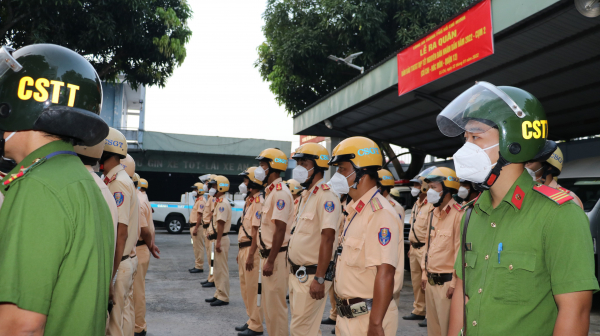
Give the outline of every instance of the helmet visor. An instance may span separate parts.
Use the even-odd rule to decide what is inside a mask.
[[[440,130],[443,134],[449,137],[455,137],[467,131],[474,133],[482,133],[497,125],[497,122],[516,115],[519,119],[526,116],[510,96],[492,84],[485,82],[477,82],[476,84],[464,92],[452,101],[437,117],[437,123]]]
[[[22,68],[21,64],[12,56],[12,52],[16,50],[6,46],[2,46],[0,49],[0,77],[2,77],[7,71],[11,70],[15,72],[19,72]]]

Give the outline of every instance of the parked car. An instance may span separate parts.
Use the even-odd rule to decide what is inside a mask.
[[[190,228],[189,221],[190,213],[195,201],[194,196],[190,193],[181,194],[181,202],[150,202],[154,211],[153,216],[153,220],[157,228],[163,227],[170,233],[181,233],[185,229],[189,230]],[[239,223],[238,222],[243,210],[243,201],[232,201],[231,199],[227,198],[232,208],[232,223]]]

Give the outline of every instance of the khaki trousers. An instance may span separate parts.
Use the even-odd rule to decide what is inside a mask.
[[[289,292],[291,316],[290,335],[295,336],[321,335],[320,326],[327,299],[316,300],[310,297],[310,285],[312,284],[314,275],[309,275],[307,281],[302,284],[294,274],[289,274]],[[328,293],[332,285],[331,281],[325,281],[325,293]]]
[[[277,255],[274,264],[273,273],[270,277],[262,276],[262,286],[261,305],[263,309],[267,332],[271,335],[277,336],[282,335],[282,336],[289,335],[288,320],[288,308],[286,300],[288,285],[288,277],[289,271],[286,265],[286,254],[282,252]],[[263,266],[267,259],[260,259]]]
[[[245,267],[248,256],[249,255],[250,247],[245,247],[240,249],[238,255],[238,267],[241,291],[241,293],[246,309],[247,314],[249,318],[247,322],[249,330],[250,329],[257,332],[263,332],[262,317],[262,307],[257,307],[258,280],[260,258],[257,251],[254,255],[254,267],[252,271],[247,271]]]
[[[446,298],[446,294],[450,286],[450,282],[447,282],[442,285],[431,285],[427,283],[425,294],[426,298],[427,312],[427,332],[428,336],[447,336],[448,332],[451,299]]]
[[[210,275],[210,270],[211,254],[212,242],[217,242],[215,241],[210,241],[206,236],[204,230],[203,234],[205,242],[204,245],[205,245],[206,253],[208,259],[209,269],[209,274],[207,280],[209,282],[214,282],[214,276],[212,275]]]
[[[230,240],[228,236],[226,236],[221,238],[221,251],[220,253],[215,250],[214,272],[214,279],[216,290],[214,296],[217,299],[225,302],[229,302],[230,283],[229,280],[228,255],[229,250],[230,246]],[[216,244],[216,239],[212,243]]]
[[[190,230],[190,234],[193,242],[193,248],[195,259],[195,268],[203,270],[204,260],[205,243],[204,234],[204,228],[200,225],[197,231],[197,235],[193,237],[193,226]]]
[[[335,295],[334,286],[331,286],[329,293],[329,298],[331,307],[329,315],[329,318],[334,321],[336,321],[337,317],[337,311],[336,306]]]
[[[134,279],[133,292],[133,297],[135,313],[135,332],[139,333],[147,329],[145,317],[146,311],[145,286],[145,278],[148,269],[150,257],[150,252],[147,245],[136,246],[136,251],[138,262],[137,272]]]
[[[367,335],[371,311],[368,312],[370,313],[353,318],[339,317],[336,322],[336,335],[340,336],[363,336]],[[385,336],[395,336],[398,328],[398,308],[394,300],[391,300],[384,318],[382,324]]]
[[[128,294],[133,282],[133,270],[131,258],[130,258],[120,262],[116,275],[116,281],[115,279],[113,298],[114,303],[113,308],[109,316],[109,320],[107,327],[106,334],[110,336],[121,336],[125,335],[123,331],[124,325],[124,318]]]
[[[127,299],[125,303],[125,307],[123,317],[124,320],[123,325],[123,333],[125,336],[129,336],[134,334],[135,324],[135,311],[133,294],[134,288],[133,290],[134,285],[133,285],[137,272],[138,260],[137,256],[131,259],[130,257],[133,272],[131,281],[131,285],[128,292]]]
[[[410,264],[411,278],[414,296],[413,309],[412,313],[416,315],[425,316],[426,314],[425,293],[421,287],[421,281],[422,271],[420,262],[425,251],[425,248],[416,249],[411,246],[410,249],[410,256],[409,260]]]

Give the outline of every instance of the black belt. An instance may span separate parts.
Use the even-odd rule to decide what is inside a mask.
[[[143,240],[138,240],[137,245],[136,243],[136,247],[144,245],[146,245],[145,241]]]
[[[238,247],[241,248],[239,249],[251,246],[252,242],[250,241],[246,241],[248,242],[244,242],[238,243]]]
[[[259,253],[262,258],[265,259],[269,257],[271,249],[264,249],[260,250],[259,248]],[[284,252],[288,250],[288,246],[284,246],[279,249],[279,253]]]
[[[210,224],[202,224],[202,227],[205,229],[207,229],[209,225]]]
[[[423,248],[421,247],[425,246],[425,243],[414,243],[412,242],[410,243],[413,248],[418,249]]]
[[[366,314],[371,310],[372,306],[373,299],[353,298],[355,299],[341,300],[336,300],[336,303],[338,314],[339,315],[346,318],[354,318]]]
[[[122,256],[121,261],[121,262],[126,260],[130,258],[130,256],[128,255],[124,256]]]
[[[216,240],[218,235],[219,234],[215,233],[208,236],[209,241],[210,240]],[[228,233],[223,233],[222,236],[223,237],[228,235]]]
[[[296,275],[298,271],[301,267],[304,267],[304,270],[305,274],[310,275],[316,274],[317,268],[318,265],[312,265],[306,266],[298,265],[294,264],[288,257],[288,261],[290,264],[290,270],[292,274]]]
[[[444,273],[440,274],[434,273],[429,273],[428,271],[427,275],[429,284],[432,285],[442,285],[446,282],[451,281],[452,279],[453,274],[451,273]]]

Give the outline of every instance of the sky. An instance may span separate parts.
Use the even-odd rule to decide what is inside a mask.
[[[194,13],[188,24],[193,34],[187,46],[187,56],[182,66],[176,69],[164,88],[154,87],[148,88],[146,94],[146,130],[173,133],[292,141],[292,149],[299,147],[299,136],[293,134],[293,119],[288,116],[283,106],[278,106],[267,82],[263,82],[257,69],[252,65],[258,58],[256,48],[265,41],[261,28],[264,23],[262,17],[266,4],[266,0],[187,0]]]

